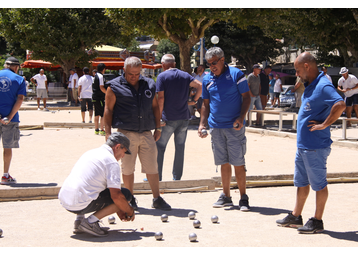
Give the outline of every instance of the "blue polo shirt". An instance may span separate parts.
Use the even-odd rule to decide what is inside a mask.
[[[0,71],[0,114],[2,118],[9,115],[14,105],[17,100],[17,95],[22,95],[26,96],[26,84],[24,78],[18,75],[10,69],[4,69]],[[14,116],[11,122],[19,122],[19,116],[17,112]]]
[[[232,128],[235,121],[240,115],[242,102],[242,94],[249,91],[249,87],[244,73],[239,68],[231,67],[225,64],[225,70],[223,74],[217,77],[211,72],[204,77],[202,85],[202,99],[210,99],[210,112],[208,120],[208,123],[211,128]]]
[[[310,149],[308,150],[320,149],[329,147],[332,143],[330,136],[330,126],[323,130],[309,131],[310,127],[308,127],[310,119],[315,121],[324,122],[330,113],[333,105],[338,102],[342,101],[342,97],[337,93],[335,88],[322,71],[318,76],[311,84],[305,83],[305,90],[302,96],[302,104],[298,113],[297,128],[297,147],[303,149]]]

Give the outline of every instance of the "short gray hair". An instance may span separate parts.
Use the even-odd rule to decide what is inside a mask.
[[[212,59],[215,56],[219,58],[220,58],[224,57],[224,53],[222,49],[219,47],[213,47],[209,49],[208,49],[205,54],[205,59],[208,60]]]
[[[126,58],[124,65],[124,69],[126,69],[128,67],[142,67],[142,61],[137,57],[131,56],[133,57],[130,57]]]
[[[173,63],[175,62],[175,58],[174,55],[170,54],[165,54],[161,59],[161,63]]]

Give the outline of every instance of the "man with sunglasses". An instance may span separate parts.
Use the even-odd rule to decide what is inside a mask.
[[[218,201],[212,205],[216,208],[233,205],[230,195],[230,184],[232,173],[231,165],[234,165],[235,174],[241,197],[239,203],[239,207],[241,211],[246,211],[250,210],[248,198],[246,194],[246,177],[245,160],[244,156],[246,152],[245,117],[250,105],[251,100],[247,81],[243,72],[237,68],[228,66],[225,62],[223,49],[217,47],[213,47],[208,50],[205,55],[208,66],[212,72],[204,77],[202,85],[202,94],[203,102],[201,119],[198,134],[201,138],[207,137],[207,133],[202,131],[204,130],[207,122],[210,128],[215,165],[221,165],[221,175],[223,188],[223,192],[220,196]]]

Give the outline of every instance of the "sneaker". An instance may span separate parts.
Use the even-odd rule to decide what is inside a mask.
[[[99,130],[95,130],[95,135],[99,135],[100,130],[99,132]]]
[[[82,121],[82,123],[85,123],[85,121]]]
[[[133,196],[132,197],[132,201],[131,199],[130,204],[134,210],[138,210],[138,207],[137,202],[138,202],[136,198]]]
[[[279,225],[277,226],[285,227],[298,228],[303,226],[303,223],[302,216],[300,215],[296,217],[297,216],[292,215],[292,212],[290,212],[286,217],[280,220],[278,220],[275,222]]]
[[[45,111],[50,111],[46,108],[42,109]]]
[[[93,223],[89,223],[87,218],[85,218],[80,224],[78,227],[78,229],[95,236],[102,237],[107,236],[108,234],[108,232],[102,229],[99,224],[99,221]]]
[[[82,221],[80,220],[75,220],[74,223],[74,229],[73,233],[76,234],[81,234],[85,233],[85,232],[79,229],[79,225],[80,225]],[[107,227],[100,227],[103,231],[108,232],[108,230],[111,228]]]
[[[92,123],[91,119],[89,122],[90,123]]]
[[[146,178],[143,179],[144,182],[148,182],[148,179]]]
[[[166,202],[160,195],[158,198],[159,199],[154,200],[153,198],[153,201],[152,208],[164,210],[171,210],[171,206],[168,204]]]
[[[242,195],[240,200],[239,203],[239,207],[240,211],[245,211],[245,212],[250,210],[249,201],[249,199],[247,195],[245,194],[243,195]]]
[[[213,207],[216,208],[220,208],[226,206],[231,206],[233,205],[231,197],[226,197],[224,193],[222,193],[219,198],[218,201],[213,204]]]
[[[323,222],[322,220],[317,220],[317,219],[313,217],[309,219],[304,226],[297,229],[300,232],[298,233],[309,234],[319,233],[324,231]]]
[[[36,110],[40,111],[42,109],[39,108]]]
[[[100,130],[102,131],[99,131],[99,134],[103,136],[107,135],[106,134],[104,130]]]
[[[12,177],[9,175],[8,177],[2,176],[1,183],[1,184],[5,185],[9,184],[13,184],[16,183],[16,179]]]

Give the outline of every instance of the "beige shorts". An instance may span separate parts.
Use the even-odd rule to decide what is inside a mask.
[[[73,97],[75,100],[78,98],[78,88],[74,88],[72,89]]]
[[[157,150],[156,143],[154,139],[151,131],[146,131],[141,133],[119,129],[117,130],[127,136],[130,141],[130,147],[131,155],[126,154],[124,158],[121,159],[121,166],[123,175],[129,175],[134,174],[137,154],[141,163],[141,172],[148,174],[158,174],[157,159]]]

